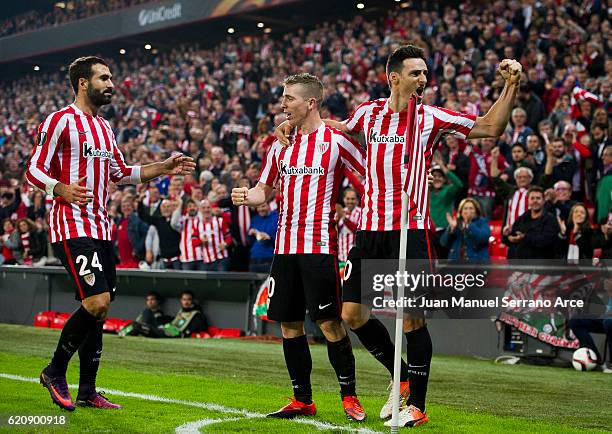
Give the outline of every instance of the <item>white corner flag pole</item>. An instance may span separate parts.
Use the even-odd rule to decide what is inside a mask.
[[[400,397],[400,381],[401,363],[403,340],[403,318],[404,314],[402,301],[404,297],[404,290],[403,279],[399,279],[397,295],[396,311],[394,349],[394,367],[392,396],[393,404],[392,411],[391,434],[397,434],[398,432]],[[399,264],[398,269],[400,276],[404,274],[406,267],[407,234],[408,206],[408,195],[402,187],[401,222],[400,231]]]

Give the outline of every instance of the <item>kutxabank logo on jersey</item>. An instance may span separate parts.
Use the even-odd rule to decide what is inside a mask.
[[[399,143],[404,144],[407,138],[403,135],[384,135],[379,133],[373,129],[371,129],[368,137],[369,143],[374,144],[388,143],[389,144]]]
[[[280,171],[281,175],[296,176],[303,176],[307,175],[316,176],[325,174],[325,170],[321,167],[296,166],[288,166],[284,161],[280,161]]]
[[[83,157],[88,158],[87,157],[108,159],[112,158],[112,152],[107,150],[97,149],[90,145],[86,142],[83,142],[82,146],[83,152]]]

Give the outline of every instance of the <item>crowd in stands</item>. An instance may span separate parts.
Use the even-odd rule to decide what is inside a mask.
[[[36,9],[0,20],[0,37],[56,26],[72,21],[112,11],[151,2],[151,0],[69,0],[65,1],[59,1],[54,4],[49,4],[48,10],[40,9]]]
[[[255,210],[233,207],[228,194],[234,186],[251,186],[257,182],[265,152],[274,140],[273,128],[284,119],[279,101],[282,79],[290,73],[309,72],[321,77],[327,91],[321,117],[343,120],[362,101],[388,96],[385,72],[386,57],[406,40],[425,48],[429,74],[423,102],[462,112],[484,115],[499,95],[504,81],[494,72],[501,58],[517,58],[526,71],[508,127],[499,139],[460,140],[446,135],[434,159],[431,213],[440,239],[439,251],[457,261],[489,261],[490,221],[498,222],[509,258],[558,257],[572,260],[612,255],[612,215],[610,211],[612,184],[612,142],[610,138],[611,81],[612,70],[610,24],[605,7],[598,1],[512,1],[463,3],[458,7],[440,6],[435,2],[412,2],[410,9],[396,6],[377,19],[336,20],[284,35],[232,38],[208,50],[193,44],[146,55],[108,59],[117,89],[112,104],[103,108],[127,161],[144,165],[178,151],[191,155],[198,162],[195,176],[163,178],[142,187],[112,187],[108,209],[114,223],[119,264],[123,267],[159,267],[194,270],[266,270],[272,257],[277,217],[276,200]],[[45,241],[46,221],[50,200],[23,182],[23,174],[40,121],[48,114],[73,102],[73,95],[66,77],[59,74],[30,76],[0,84],[0,201],[2,260],[6,263],[52,263]],[[351,206],[337,206],[343,233],[355,227],[348,218],[359,204],[350,193]],[[342,187],[358,187],[359,177],[349,173]]]

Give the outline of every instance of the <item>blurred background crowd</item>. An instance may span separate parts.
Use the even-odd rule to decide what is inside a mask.
[[[50,5],[45,9],[41,10],[35,9],[30,10],[24,13],[20,13],[0,21],[0,37],[56,26],[72,21],[141,4],[150,3],[150,0],[106,0],[102,2],[95,0],[71,0],[69,1],[60,1]]]
[[[160,160],[178,151],[192,156],[198,164],[194,176],[163,178],[144,186],[112,186],[108,209],[113,221],[119,267],[267,271],[272,257],[277,218],[277,199],[255,210],[233,208],[228,194],[234,186],[252,186],[257,182],[266,152],[274,139],[273,128],[284,119],[279,101],[284,76],[306,71],[321,77],[326,91],[321,117],[345,120],[354,108],[366,100],[388,96],[384,64],[389,53],[406,41],[425,48],[429,73],[423,103],[483,116],[500,94],[504,81],[495,72],[501,58],[515,58],[521,62],[525,72],[510,122],[501,138],[463,141],[450,136],[444,137],[434,158],[431,213],[437,229],[439,254],[455,260],[478,261],[558,257],[571,260],[610,256],[612,233],[610,210],[612,187],[612,153],[610,127],[612,59],[608,11],[604,1],[516,0],[441,6],[433,2],[411,2],[409,7],[391,6],[383,16],[326,22],[287,34],[229,38],[213,47],[189,44],[142,55],[108,57],[115,84],[114,101],[102,109],[128,162],[138,165]],[[42,265],[56,263],[49,248],[45,220],[52,200],[26,184],[23,176],[39,123],[50,113],[71,103],[74,97],[64,73],[32,75],[0,83],[0,247],[0,262]],[[140,3],[127,0],[95,3],[104,9],[89,8],[85,0],[45,15],[17,16],[0,23],[0,36]],[[352,189],[340,193],[337,218],[342,225],[341,236],[350,236],[352,225],[346,223],[359,203]],[[359,177],[349,175],[342,186],[359,190]]]

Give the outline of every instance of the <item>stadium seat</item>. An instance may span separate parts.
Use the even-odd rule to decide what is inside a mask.
[[[492,262],[497,263],[507,263],[507,247],[502,241],[502,220],[493,220],[489,222],[490,225],[491,235],[489,239],[489,252]]]
[[[133,322],[131,320],[127,320],[116,318],[108,318],[104,323],[103,327],[103,331],[107,333],[111,333],[115,334],[119,332],[123,328]]]
[[[208,334],[213,338],[234,338],[242,336],[243,334],[242,330],[235,328],[230,328],[224,329],[213,326],[209,326],[208,330]]]
[[[56,316],[58,312],[52,311],[42,311],[44,312],[40,312],[35,316],[34,321],[34,326],[37,327],[49,328],[50,327],[53,320]]]
[[[206,332],[199,332],[197,333],[193,333],[191,334],[191,338],[202,339],[207,339],[211,338],[210,334]]]
[[[52,320],[49,327],[53,329],[62,329],[64,326],[66,322],[70,317],[71,314],[67,313],[56,313],[56,315]]]

